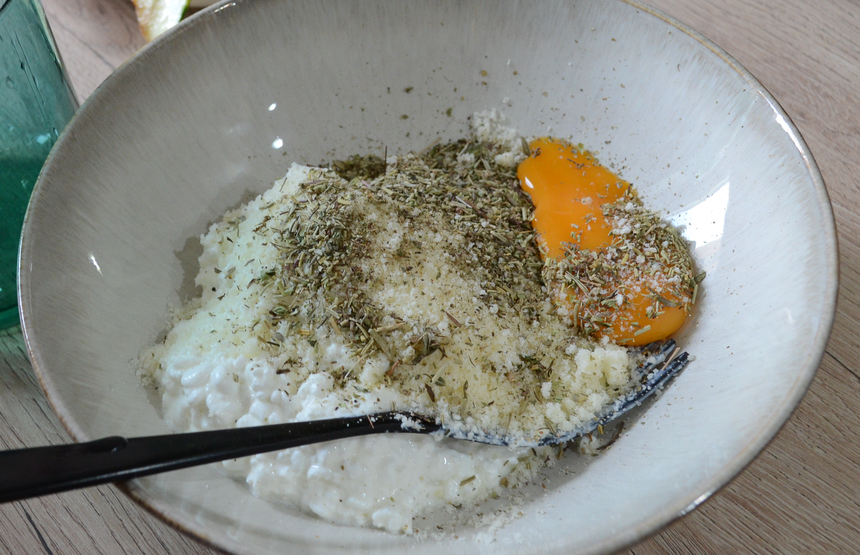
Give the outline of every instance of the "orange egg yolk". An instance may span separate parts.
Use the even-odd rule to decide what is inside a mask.
[[[615,202],[623,196],[630,185],[597,162],[591,154],[563,142],[547,138],[541,138],[530,142],[531,155],[518,166],[518,175],[522,189],[530,195],[535,208],[532,224],[537,234],[543,256],[558,259],[565,257],[566,244],[575,244],[581,249],[605,249],[613,244],[612,226],[605,220],[602,205]],[[644,280],[627,277],[625,283],[603,284],[609,298],[616,298],[617,291],[624,291],[622,304],[606,318],[607,325],[594,333],[598,337],[606,336],[616,343],[629,346],[642,345],[666,338],[679,329],[686,319],[687,313],[679,301],[677,306],[664,306],[655,317],[650,319],[646,309],[654,303],[653,296],[656,292],[673,304],[679,300],[665,288],[654,288],[653,280],[646,284]],[[555,303],[566,308],[573,322],[584,315],[574,313],[584,295],[577,287],[553,288]],[[625,264],[635,264],[635,259],[628,259]]]

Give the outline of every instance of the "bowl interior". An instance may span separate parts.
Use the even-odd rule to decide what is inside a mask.
[[[518,502],[523,516],[490,534],[486,528],[462,528],[457,536],[426,541],[369,530],[339,527],[253,497],[244,486],[206,466],[130,482],[127,490],[166,519],[216,545],[239,553],[300,552],[603,552],[636,540],[691,508],[736,474],[773,436],[799,400],[818,365],[832,321],[836,286],[836,250],[832,216],[820,176],[799,134],[769,94],[736,63],[692,31],[640,5],[618,1],[528,2],[439,1],[418,3],[239,0],[200,13],[142,51],[104,83],[83,106],[52,153],[29,209],[22,248],[20,293],[25,332],[34,365],[56,411],[76,439],[169,432],[135,374],[132,360],[165,329],[169,307],[192,295],[199,235],[227,209],[268,188],[294,161],[314,164],[355,153],[405,152],[466,134],[471,113],[495,107],[525,136],[555,135],[581,142],[637,187],[647,203],[686,227],[701,268],[707,271],[695,320],[677,339],[697,359],[653,404],[630,419],[621,440],[599,458],[566,457]]]

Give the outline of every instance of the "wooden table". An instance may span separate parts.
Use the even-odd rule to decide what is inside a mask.
[[[855,0],[757,0],[651,0],[652,4],[702,32],[733,55],[769,89],[796,123],[818,162],[832,200],[840,240],[841,285],[835,325],[820,370],[804,400],[780,434],[746,471],[699,509],[625,552],[638,555],[669,553],[860,553],[860,336],[860,152],[860,4]],[[0,553],[204,554],[212,551],[166,526],[110,486],[0,506]],[[129,0],[42,0],[79,99],[84,100],[113,70],[143,45]],[[0,334],[0,447],[7,448],[69,441],[39,389],[26,356],[20,329]]]

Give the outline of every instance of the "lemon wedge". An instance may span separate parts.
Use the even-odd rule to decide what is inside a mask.
[[[135,6],[137,18],[144,37],[149,42],[178,23],[189,6],[191,0],[132,0]]]

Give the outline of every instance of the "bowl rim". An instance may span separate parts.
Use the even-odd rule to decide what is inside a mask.
[[[650,15],[686,34],[722,60],[748,82],[753,92],[765,100],[802,157],[813,186],[817,205],[821,209],[826,245],[825,253],[826,263],[821,274],[826,281],[821,308],[821,322],[806,358],[797,363],[801,370],[779,407],[757,427],[757,434],[709,479],[689,494],[653,513],[636,527],[594,545],[580,553],[589,554],[611,553],[632,545],[663,530],[676,520],[690,513],[737,477],[773,440],[790,418],[808,389],[821,363],[835,319],[839,280],[838,240],[832,206],[823,178],[808,146],[793,121],[774,97],[745,67],[718,45],[688,25],[658,9],[636,0],[617,0]],[[33,317],[29,311],[29,303],[22,303],[31,289],[30,279],[23,269],[32,255],[32,247],[28,232],[37,199],[40,195],[45,171],[55,160],[57,151],[68,141],[73,140],[68,132],[89,105],[112,93],[126,72],[132,71],[144,60],[168,43],[182,40],[194,27],[223,10],[242,4],[248,0],[221,0],[195,13],[183,20],[175,27],[144,46],[109,75],[81,105],[54,146],[45,163],[36,184],[26,213],[18,260],[18,302],[21,328],[29,358],[37,379],[58,419],[74,441],[86,441],[90,439],[74,420],[64,401],[53,393],[53,383],[39,352],[38,338],[32,333]],[[134,481],[113,484],[148,512],[175,529],[222,553],[235,553],[226,547],[218,544],[202,528],[172,517],[172,506],[150,498]]]

